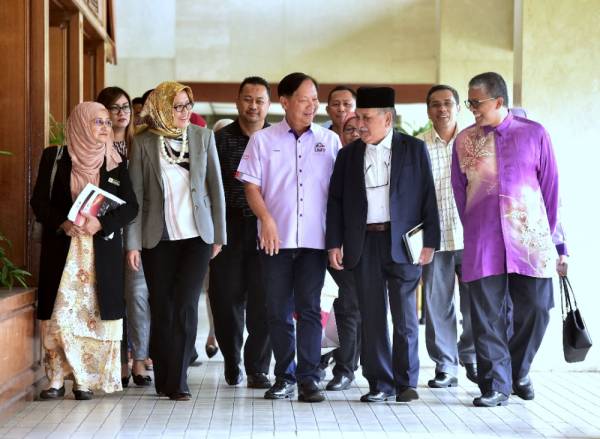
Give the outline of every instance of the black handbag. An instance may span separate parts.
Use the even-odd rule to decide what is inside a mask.
[[[561,303],[563,323],[563,349],[565,361],[569,363],[579,362],[583,361],[592,345],[592,341],[589,333],[578,307],[570,282],[566,276],[560,276]]]

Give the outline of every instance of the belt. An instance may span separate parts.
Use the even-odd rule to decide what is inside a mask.
[[[383,223],[375,223],[367,224],[365,229],[369,232],[381,232],[386,231],[390,229],[390,222],[387,222]]]

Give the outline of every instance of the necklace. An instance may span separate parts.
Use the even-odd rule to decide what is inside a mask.
[[[188,147],[187,132],[184,130],[182,134],[182,147],[180,151],[178,156],[176,156],[170,152],[170,148],[167,140],[161,135],[159,138],[161,145],[160,151],[162,156],[168,163],[173,164],[179,164],[188,160],[184,157],[188,151]]]

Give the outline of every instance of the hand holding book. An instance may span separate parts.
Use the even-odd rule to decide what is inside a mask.
[[[427,265],[433,260],[434,248],[424,247],[423,244],[423,224],[422,222],[405,233],[402,237],[410,262],[416,265]]]
[[[97,218],[124,204],[124,200],[90,183],[88,183],[78,196],[70,210],[67,218],[75,225],[86,229],[87,232],[93,235],[102,228]]]
[[[83,216],[85,222],[82,226],[85,233],[93,236],[102,229],[102,225],[96,216],[89,214],[91,213],[81,212],[81,216]]]

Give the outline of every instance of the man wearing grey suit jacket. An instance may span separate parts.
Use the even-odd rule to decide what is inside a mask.
[[[206,273],[209,259],[217,254],[226,242],[225,203],[218,157],[213,133],[209,130],[188,124],[192,105],[191,91],[182,85],[172,104],[172,115],[167,115],[174,126],[148,130],[136,136],[133,144],[130,171],[133,187],[140,204],[139,214],[127,229],[128,260],[133,269],[137,269],[141,252],[149,293],[151,316],[150,354],[154,362],[156,392],[176,400],[189,400],[190,392],[187,383],[187,369],[195,353],[194,345],[197,327],[197,310],[202,281]]]

